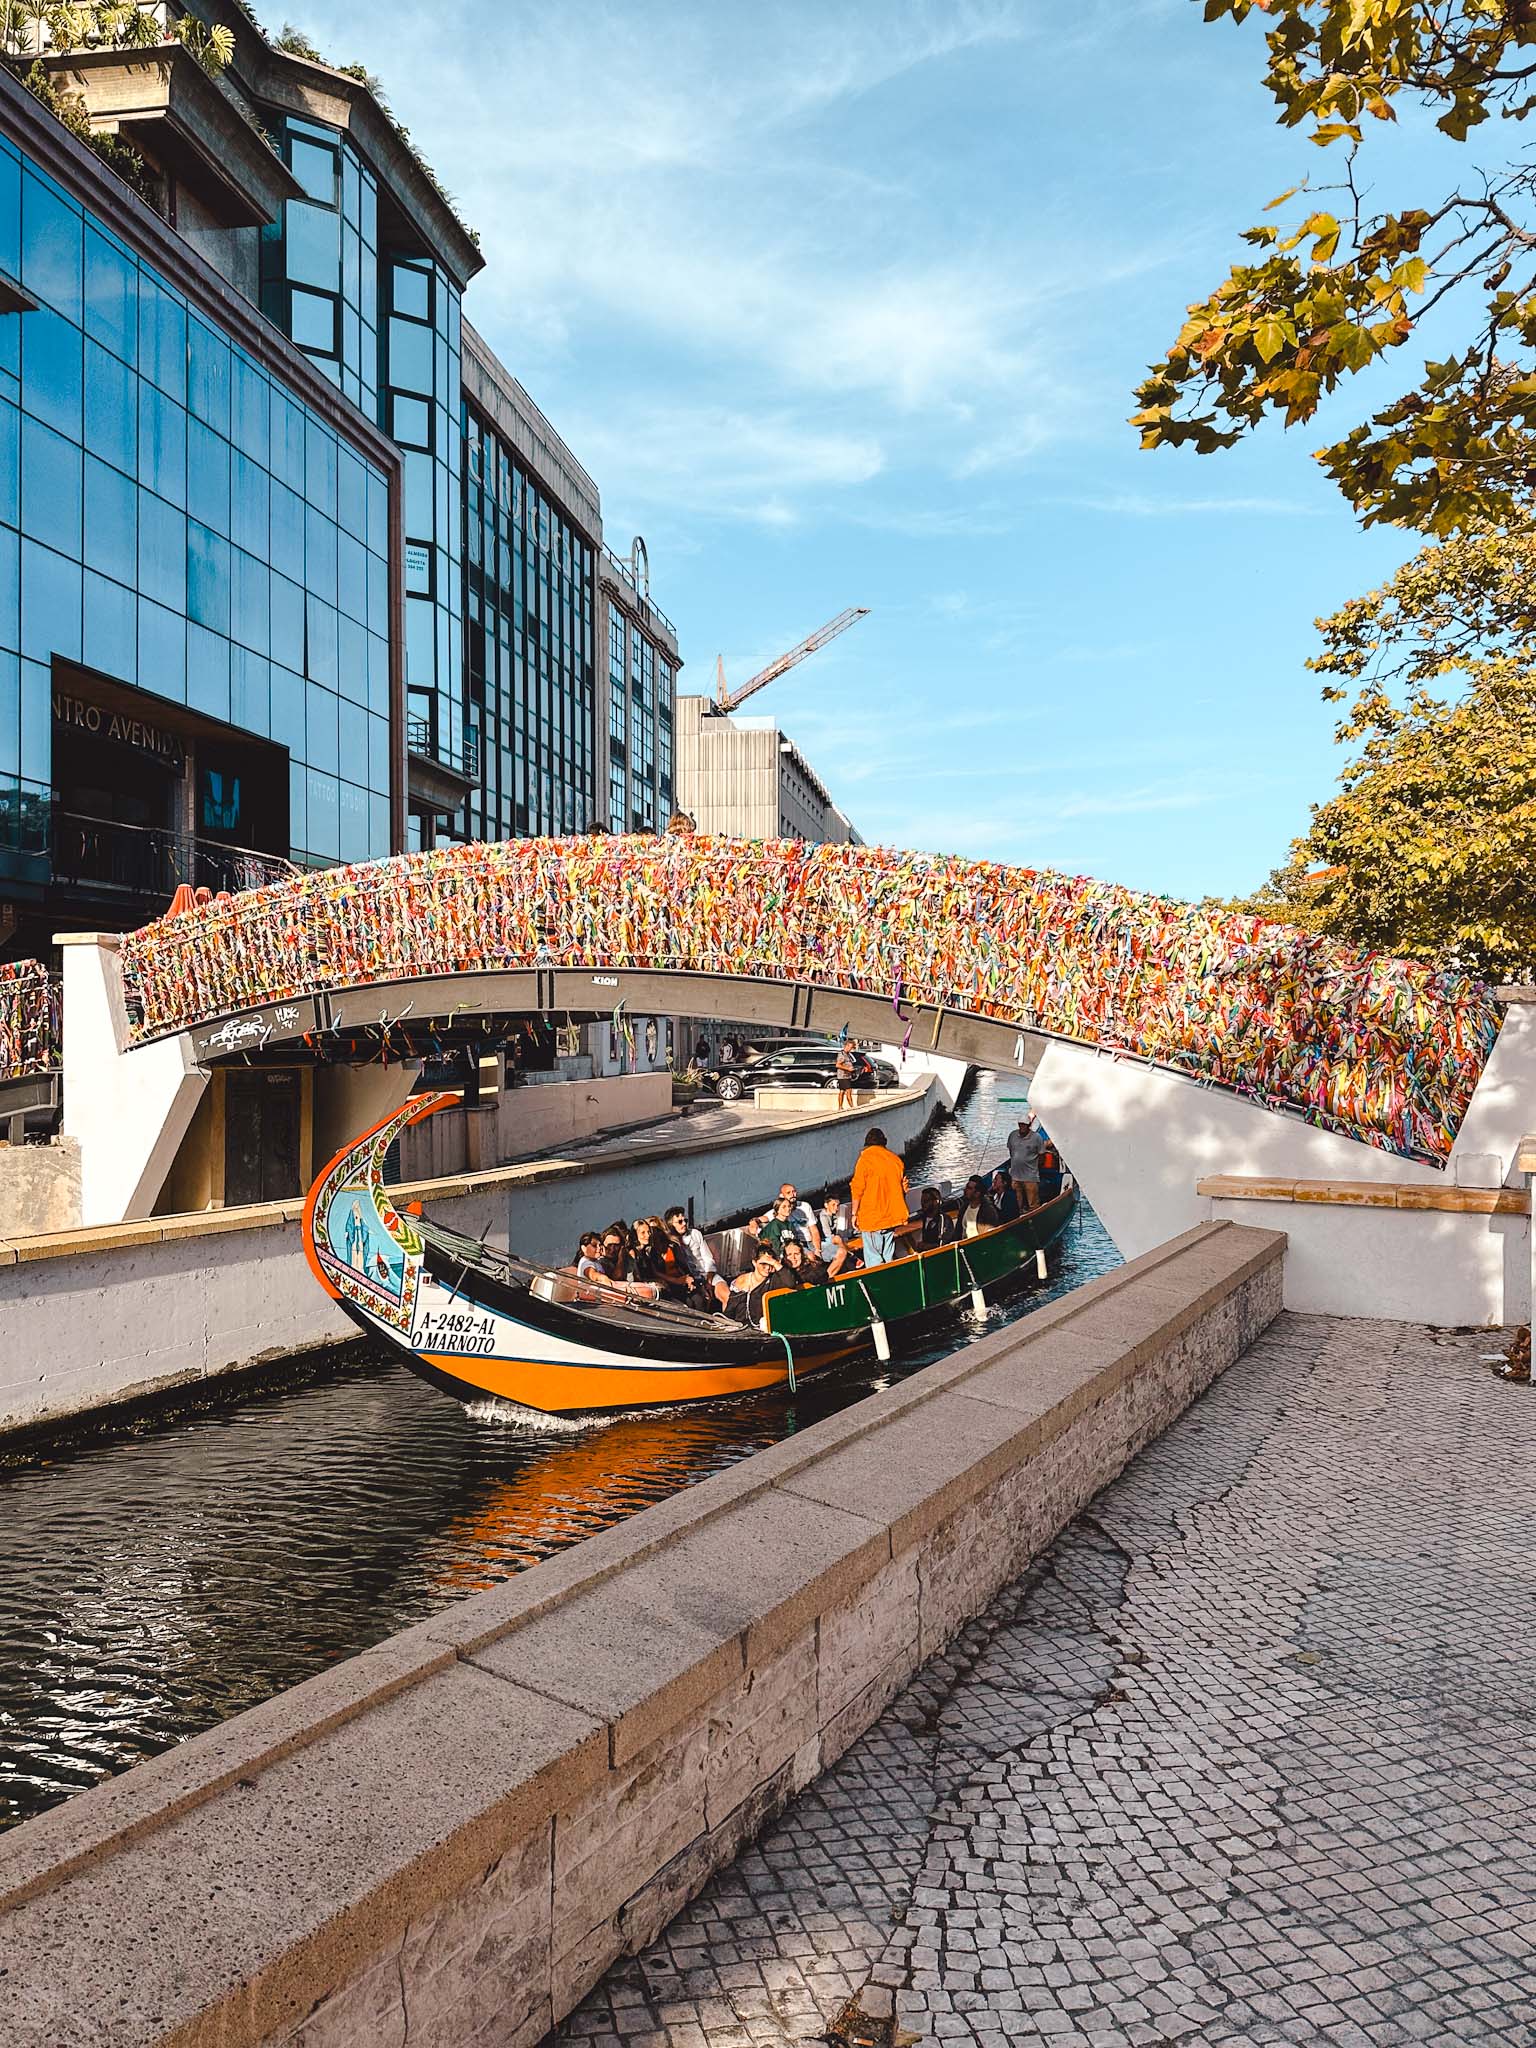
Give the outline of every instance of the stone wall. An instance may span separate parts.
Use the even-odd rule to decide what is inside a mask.
[[[81,1198],[81,1166],[78,1142],[68,1138],[58,1138],[45,1144],[0,1145],[0,1241],[46,1231],[60,1231],[79,1227]]]
[[[916,1375],[31,1822],[0,1843],[0,2037],[12,2048],[90,2041],[102,2048],[492,2048],[536,2043],[619,1955],[639,1947],[790,1798],[865,1730],[910,1674],[1253,1341],[1280,1308],[1283,1237],[1229,1225],[1205,1225]]]

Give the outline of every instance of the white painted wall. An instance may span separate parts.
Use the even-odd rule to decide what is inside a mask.
[[[208,1081],[192,1062],[189,1037],[182,1035],[126,1052],[127,1032],[116,939],[65,933],[56,937],[63,956],[63,1132],[80,1144],[82,1224],[87,1227],[149,1217]]]

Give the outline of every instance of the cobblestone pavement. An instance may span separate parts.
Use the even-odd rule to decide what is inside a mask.
[[[619,1965],[550,2039],[595,2048],[737,2048],[822,2039],[851,1997],[919,2041],[1258,2044],[1536,2043],[1536,1556],[1536,1392],[1500,1384],[1480,1362],[1487,1336],[1287,1314],[893,1705],[876,1726],[639,1957]]]

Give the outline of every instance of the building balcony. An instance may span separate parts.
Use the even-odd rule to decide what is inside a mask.
[[[181,44],[169,43],[143,49],[77,49],[42,59],[55,86],[81,99],[94,132],[120,134],[197,200],[215,222],[224,227],[256,227],[276,219],[282,200],[303,198],[302,187],[235,102]]]
[[[441,754],[432,719],[413,715],[407,719],[408,799],[412,808],[448,818],[460,811],[480,778],[480,735],[473,727],[466,732],[462,768]]]
[[[50,852],[53,884],[95,898],[107,895],[168,905],[180,884],[232,893],[295,876],[297,869],[281,856],[197,837],[170,828],[142,827],[53,808]]]

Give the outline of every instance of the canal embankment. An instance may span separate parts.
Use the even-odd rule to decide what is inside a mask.
[[[295,1200],[29,1236],[0,1243],[0,1434],[62,1427],[75,1418],[179,1393],[353,1340],[356,1329],[313,1281],[297,1231],[302,1204]],[[913,1145],[951,1098],[942,1080],[930,1074],[919,1087],[889,1093],[851,1111],[805,1108],[769,1113],[745,1107],[674,1119],[523,1163],[400,1185],[400,1200],[421,1200],[446,1227],[547,1263],[569,1260],[582,1228],[692,1200],[696,1217],[710,1224],[763,1203],[784,1177],[809,1190],[847,1180],[865,1128],[877,1119],[898,1149]]]
[[[0,2036],[22,2048],[66,2040],[307,2048],[411,2040],[537,2042],[619,1955],[638,1949],[784,1804],[848,1748],[911,1675],[1254,1341],[1280,1309],[1283,1237],[1221,1223],[1198,1228],[960,1352],[413,1628],[25,1825],[0,1844],[6,1973],[0,1979]],[[60,1955],[90,1956],[89,1970],[61,1972]]]

